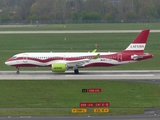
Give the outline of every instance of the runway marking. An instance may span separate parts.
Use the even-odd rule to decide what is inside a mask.
[[[113,79],[118,80],[123,80],[121,79],[127,80],[125,79],[132,80],[160,80],[160,70],[142,70],[143,72],[140,70],[119,71],[115,70],[117,71],[82,71],[78,74],[74,74],[74,72],[70,71],[65,72],[67,73],[53,73],[50,71],[33,71],[35,72],[28,71],[24,71],[20,72],[23,73],[18,75],[13,71],[0,71],[0,80],[46,80],[44,79],[51,80],[87,80],[98,80],[96,79],[103,80],[101,79],[109,80]]]
[[[20,118],[31,118],[31,116],[20,116]]]
[[[89,77],[94,76],[116,76],[125,77],[130,76],[128,77],[132,76],[139,77],[145,77],[143,76],[147,77],[145,76],[150,77],[155,76],[153,74],[141,75],[137,75],[139,74],[135,75],[64,75],[67,77],[76,77],[89,76]]]
[[[45,33],[49,34],[47,33],[54,34],[62,34],[66,33],[64,34],[77,33],[75,34],[80,33],[138,33],[142,31],[140,30],[75,30],[77,31],[73,30],[61,30],[63,31],[59,30],[55,30],[51,31],[52,30],[49,30],[45,31],[0,31],[0,34],[47,34]],[[160,31],[160,30],[150,30],[150,32],[155,33],[159,33]]]

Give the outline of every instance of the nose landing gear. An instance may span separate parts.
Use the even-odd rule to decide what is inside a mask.
[[[19,71],[19,67],[15,67],[17,68],[17,72],[15,73],[19,74],[20,72]]]

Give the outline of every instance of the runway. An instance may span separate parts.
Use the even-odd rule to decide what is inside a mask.
[[[0,34],[49,34],[47,33],[54,34],[60,34],[75,33],[139,33],[143,30],[57,30],[53,31],[0,31]],[[150,30],[151,33],[159,33],[160,31],[160,30]]]
[[[38,117],[27,116],[11,117],[10,116],[6,117],[0,117],[0,120],[4,120],[8,119],[13,120],[22,120],[20,119],[27,120],[25,119],[34,120],[90,120],[88,119],[97,120],[159,120],[160,116],[160,115],[125,115],[127,116],[121,115],[123,116],[67,116],[61,117],[63,116],[59,117],[61,116],[57,117],[40,117],[36,116]]]
[[[0,71],[0,80],[138,80],[136,81],[143,80],[159,80],[160,82],[160,70],[133,70],[127,71],[123,70],[123,71],[118,70],[116,71],[79,71],[80,73],[75,75],[73,71],[68,71],[64,73],[54,73],[50,71],[20,71],[20,74],[16,74],[16,71]]]

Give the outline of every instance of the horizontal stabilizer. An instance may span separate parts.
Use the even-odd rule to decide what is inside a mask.
[[[94,53],[98,50],[96,49],[95,49],[91,52]]]
[[[100,54],[96,54],[98,55],[94,56],[95,57],[91,59],[97,59],[98,58]]]

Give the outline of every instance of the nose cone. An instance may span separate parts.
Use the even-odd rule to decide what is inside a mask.
[[[10,65],[10,63],[8,59],[5,63],[6,65]]]
[[[8,62],[6,60],[5,64],[8,65]]]

